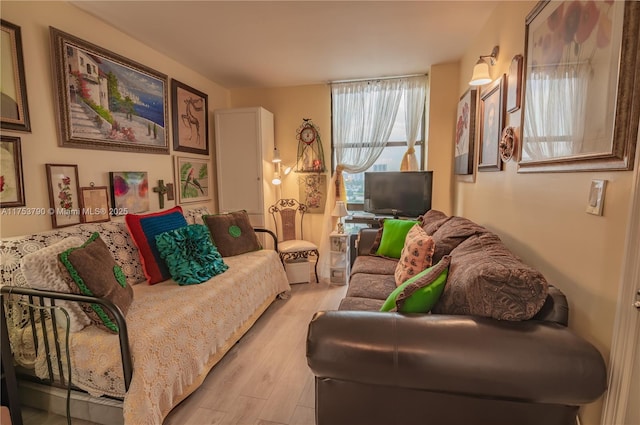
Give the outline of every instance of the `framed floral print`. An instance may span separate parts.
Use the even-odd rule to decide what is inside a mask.
[[[458,104],[456,124],[455,147],[455,156],[454,173],[458,175],[464,175],[473,174],[474,158],[474,146],[476,131],[476,119],[477,89],[469,89],[462,95]]]
[[[50,213],[52,221],[52,226],[55,228],[70,226],[81,222],[81,210],[79,194],[78,166],[67,164],[45,164],[47,178],[50,203]]]
[[[502,162],[500,157],[499,146],[504,125],[505,114],[504,107],[505,105],[503,88],[506,77],[504,74],[485,88],[482,92],[480,98],[480,129],[479,156],[478,171],[500,171],[502,168]]]
[[[54,74],[57,89],[60,144],[65,147],[165,154],[169,154],[167,91],[168,79],[166,75],[112,52],[51,27],[50,34],[53,52]]]
[[[2,82],[0,92],[1,99],[0,116],[0,127],[4,129],[31,132],[28,106],[21,34],[21,27],[0,19],[0,75],[2,75]]]
[[[628,170],[633,168],[640,113],[640,60],[639,49],[640,27],[640,1],[552,1],[543,1],[538,3],[526,18],[525,37],[525,69],[521,148],[518,172],[554,172],[608,170]]]
[[[172,105],[173,147],[174,151],[180,151],[206,155],[209,155],[208,124],[208,95],[173,79],[171,79]]]
[[[2,135],[0,138],[0,208],[15,207],[25,206],[23,175],[22,167],[21,142],[20,138]]]

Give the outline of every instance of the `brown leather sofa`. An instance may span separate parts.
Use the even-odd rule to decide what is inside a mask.
[[[349,290],[338,311],[317,312],[309,325],[307,341],[307,359],[316,381],[316,425],[394,424],[449,425],[574,425],[579,407],[598,399],[606,389],[606,368],[602,356],[593,345],[576,335],[568,327],[568,303],[561,291],[549,285],[542,308],[529,320],[511,321],[465,314],[407,314],[378,311],[384,300],[385,287],[389,294],[396,286],[389,283],[393,273],[390,260],[367,256],[377,230],[366,229],[360,233],[357,258],[354,265]],[[450,254],[453,268],[457,257],[455,246],[488,230],[476,225],[464,230],[469,234],[446,247],[447,241],[436,242],[436,254]]]

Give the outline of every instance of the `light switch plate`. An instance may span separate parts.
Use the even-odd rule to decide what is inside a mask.
[[[603,212],[603,207],[604,201],[605,191],[607,180],[594,179],[591,183],[586,211],[587,213],[595,215],[602,216]]]

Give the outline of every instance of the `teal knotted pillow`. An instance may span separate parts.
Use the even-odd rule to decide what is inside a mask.
[[[155,238],[157,247],[161,257],[165,262],[173,279],[180,285],[188,285],[202,283],[217,275],[222,273],[228,269],[217,249],[211,242],[209,231],[205,225],[195,224],[158,234]]]

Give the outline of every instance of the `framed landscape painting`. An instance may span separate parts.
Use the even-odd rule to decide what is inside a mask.
[[[21,148],[20,143],[20,138],[1,135],[0,138],[0,208],[15,207],[25,206]]]
[[[199,154],[208,155],[209,151],[208,128],[208,95],[176,80],[171,79],[172,105],[173,145],[174,150]]]
[[[454,172],[458,175],[464,175],[473,174],[474,150],[474,146],[476,130],[476,118],[477,90],[473,89],[469,89],[461,96],[458,106],[456,123],[455,154],[455,161]]]
[[[169,136],[167,130],[168,117],[167,108],[167,76],[121,56],[51,27],[50,34],[53,53],[61,145],[67,147],[165,154],[169,154]]]
[[[0,85],[1,106],[0,111],[0,127],[7,130],[31,131],[28,108],[25,75],[20,27],[4,20],[0,20],[0,74],[2,81]]]
[[[69,164],[45,164],[50,202],[50,213],[53,227],[56,228],[70,226],[81,222],[81,208],[80,204],[78,170],[78,166]]]
[[[198,202],[211,199],[210,180],[210,159],[200,159],[175,156],[176,180],[178,191],[178,204],[194,202]]]

